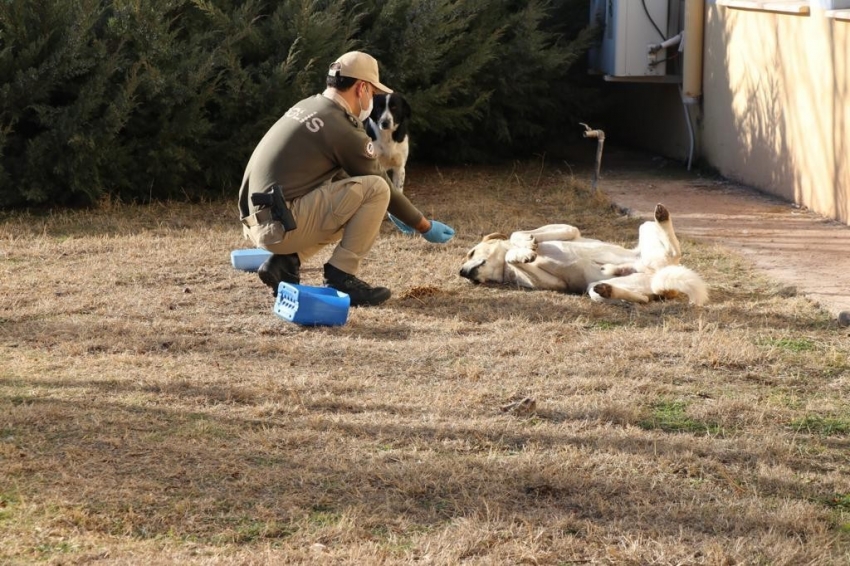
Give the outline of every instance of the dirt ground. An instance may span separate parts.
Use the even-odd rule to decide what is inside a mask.
[[[850,271],[850,226],[829,220],[791,203],[717,177],[706,177],[687,169],[684,164],[621,149],[604,147],[598,188],[608,194],[616,204],[630,210],[631,214],[642,217],[651,217],[656,203],[662,202],[671,210],[678,235],[700,241],[716,243],[739,253],[776,280],[786,284],[835,316],[841,311],[850,310],[850,285],[845,278]],[[580,174],[592,176],[592,170],[580,165]],[[593,154],[594,146],[587,153]]]

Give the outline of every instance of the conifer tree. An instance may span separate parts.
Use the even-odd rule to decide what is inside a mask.
[[[544,147],[580,118],[587,119],[589,89],[576,71],[590,38],[585,0],[340,0],[7,0],[0,2],[0,206],[59,205],[96,202],[104,194],[133,201],[204,196],[212,193],[233,194],[251,151],[266,130],[297,100],[323,90],[328,64],[345,51],[362,48],[380,59],[383,80],[407,96],[414,109],[414,159],[486,160],[520,156]]]
[[[587,5],[579,0],[530,0],[494,3],[483,0],[391,0],[366,4],[376,11],[363,35],[367,45],[373,45],[393,85],[407,95],[414,109],[414,156],[436,159],[482,161],[521,156],[542,148],[561,135],[565,124],[578,124],[569,99],[592,89],[586,87],[570,88],[577,81],[574,65],[580,62],[594,36],[587,23]]]

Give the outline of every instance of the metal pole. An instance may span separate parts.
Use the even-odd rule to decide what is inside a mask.
[[[579,123],[586,129],[583,133],[583,137],[588,138],[597,138],[597,147],[595,169],[594,176],[592,182],[592,189],[594,193],[597,192],[598,181],[600,174],[603,149],[605,137],[605,134],[603,130],[597,130],[591,129],[586,123]]]

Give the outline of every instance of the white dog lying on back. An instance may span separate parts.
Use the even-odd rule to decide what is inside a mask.
[[[467,254],[467,259],[459,274],[475,283],[505,283],[527,288],[589,294],[594,301],[644,303],[661,298],[674,298],[685,294],[693,305],[704,305],[708,299],[708,289],[701,277],[693,271],[680,265],[681,251],[669,213],[663,205],[657,204],[653,220],[640,225],[638,246],[631,249],[593,239],[582,238],[578,229],[566,224],[547,225],[535,230],[514,232],[510,237],[498,233],[488,235]]]

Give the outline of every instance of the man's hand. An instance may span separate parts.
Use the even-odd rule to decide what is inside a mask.
[[[455,235],[455,231],[450,226],[435,220],[430,220],[430,229],[429,229],[421,235],[428,241],[432,243],[443,243],[447,242]]]

